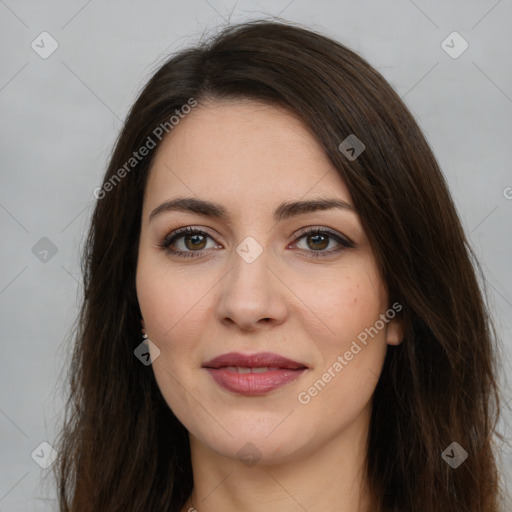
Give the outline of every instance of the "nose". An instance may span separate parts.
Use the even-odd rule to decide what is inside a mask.
[[[266,250],[253,262],[249,263],[234,252],[232,256],[232,264],[231,269],[222,281],[221,295],[217,305],[217,314],[220,321],[229,327],[235,325],[240,329],[246,331],[253,331],[279,325],[284,322],[288,314],[288,308],[286,298],[286,287],[278,277],[276,271],[269,267],[273,265],[268,256],[270,251]]]

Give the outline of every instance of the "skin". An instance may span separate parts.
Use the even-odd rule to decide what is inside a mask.
[[[403,329],[397,317],[390,321],[306,404],[299,403],[297,394],[308,390],[349,348],[360,332],[371,326],[391,307],[374,255],[356,212],[337,208],[299,214],[276,223],[272,213],[282,202],[334,197],[353,204],[348,189],[314,137],[300,120],[281,108],[247,100],[202,103],[180,122],[158,148],[145,191],[136,285],[147,336],[161,352],[152,365],[159,388],[169,406],[189,432],[195,487],[183,512],[193,508],[199,512],[279,510],[283,512],[300,510],[349,512],[368,510],[367,483],[363,474],[372,396],[384,361],[387,345],[400,343]],[[264,395],[246,397],[219,387],[201,365],[213,357],[233,350],[248,354],[269,350],[309,366],[300,378]],[[166,211],[149,220],[150,213],[162,203],[178,197],[192,197],[221,204],[229,216],[224,220],[189,212]],[[207,232],[209,237],[200,240],[199,248],[184,236],[173,243],[174,250],[204,252],[192,257],[179,257],[158,245],[170,232],[187,225]],[[354,247],[346,249],[333,238],[321,239],[296,234],[305,226],[328,229],[353,241]],[[253,237],[264,251],[251,263],[247,263],[235,250],[247,236]],[[249,442],[257,448],[258,463],[248,467],[236,453]],[[313,257],[323,251],[324,257]]]

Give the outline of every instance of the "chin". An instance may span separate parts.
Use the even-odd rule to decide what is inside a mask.
[[[257,423],[239,418],[231,423],[227,429],[231,436],[217,425],[209,424],[209,428],[205,429],[205,425],[191,424],[190,428],[185,424],[191,435],[191,442],[195,442],[225,458],[238,461],[249,467],[256,465],[274,465],[298,460],[309,452],[317,449],[318,434],[302,425],[292,428],[295,425],[277,426],[284,419],[282,414],[278,420],[273,416],[261,419]]]

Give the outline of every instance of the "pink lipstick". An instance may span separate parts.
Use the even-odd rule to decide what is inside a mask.
[[[210,374],[217,384],[232,392],[248,396],[262,395],[280,387],[299,378],[302,373],[307,369],[306,365],[270,352],[263,352],[250,355],[232,352],[218,356],[202,365]]]

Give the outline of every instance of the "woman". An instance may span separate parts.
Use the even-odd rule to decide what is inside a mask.
[[[84,296],[71,371],[69,412],[61,438],[58,476],[62,511],[213,511],[250,510],[423,511],[499,511],[498,479],[492,441],[498,409],[492,328],[478,286],[471,253],[439,167],[411,114],[381,75],[355,53],[324,36],[289,24],[253,22],[228,28],[211,41],[173,55],[148,82],[133,107],[118,140],[101,188],[96,189],[97,203],[84,256]]]

